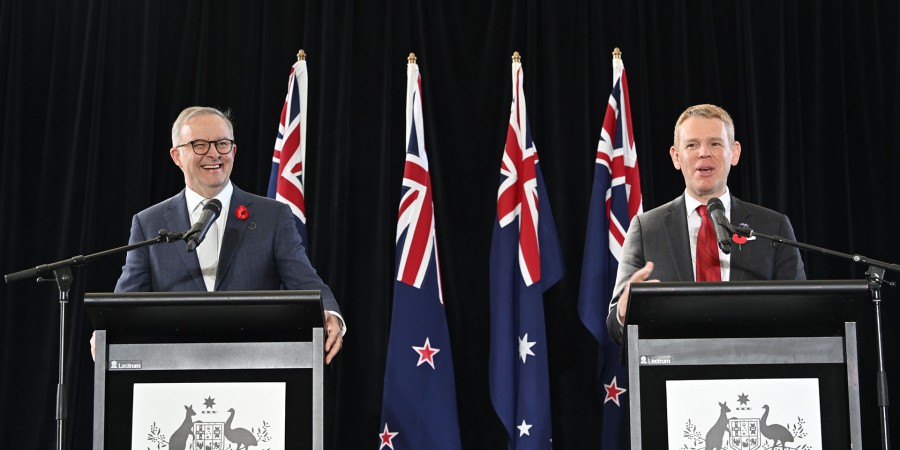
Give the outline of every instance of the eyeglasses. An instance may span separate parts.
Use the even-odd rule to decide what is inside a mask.
[[[194,153],[198,155],[203,156],[209,152],[210,144],[214,144],[216,151],[220,154],[224,155],[231,152],[235,141],[231,139],[221,139],[214,141],[209,141],[201,139],[193,140],[175,147],[190,146]]]

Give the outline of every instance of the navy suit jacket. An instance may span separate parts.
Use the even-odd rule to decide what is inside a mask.
[[[214,291],[293,290],[320,290],[324,309],[340,313],[340,309],[331,291],[318,275],[308,259],[291,211],[287,205],[268,198],[248,193],[234,186],[231,201],[231,211],[222,211],[228,216],[221,246]],[[115,287],[115,292],[147,292],[206,291],[197,254],[186,250],[185,243],[163,243],[128,251],[123,271]],[[191,228],[184,189],[179,194],[140,212],[133,217],[129,244],[156,238],[160,230],[181,231]],[[233,212],[240,204],[247,208],[250,216],[245,220],[238,219]]]
[[[665,282],[694,281],[694,272],[691,254],[684,195],[664,205],[634,217],[631,222],[623,249],[612,300],[609,307],[607,322],[608,333],[617,343],[621,343],[623,328],[617,320],[618,300],[632,274],[641,268],[649,261],[655,263],[650,278]],[[756,239],[739,246],[733,243],[730,262],[730,281],[766,280],[806,280],[803,262],[797,248],[787,245],[776,245],[764,239]],[[785,215],[760,206],[742,201],[732,195],[730,220],[734,224],[746,223],[755,231],[792,240],[796,240],[790,221]]]

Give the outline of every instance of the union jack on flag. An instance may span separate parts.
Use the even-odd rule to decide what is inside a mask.
[[[502,161],[497,201],[497,214],[493,234],[490,262],[491,316],[489,383],[492,403],[508,434],[508,448],[512,450],[533,449],[550,449],[552,437],[546,331],[544,320],[543,293],[563,276],[562,256],[550,207],[527,117],[523,84],[524,78],[517,52],[512,67],[512,102],[506,143]]]
[[[378,432],[379,450],[424,449],[459,450],[461,446],[458,423],[454,373],[448,328],[442,298],[429,167],[424,144],[424,126],[421,95],[421,78],[412,54],[408,68],[406,126],[407,134],[405,167],[401,193],[396,240],[396,278],[394,284],[393,309],[385,373],[381,422]]]
[[[620,52],[616,47],[613,59],[613,87],[607,106],[596,155],[595,170],[586,236],[578,307],[581,320],[599,343],[599,363],[600,382],[599,391],[604,403],[601,449],[623,450],[628,447],[628,404],[624,395],[627,391],[627,374],[619,362],[619,346],[609,337],[605,322],[626,234],[632,218],[642,212],[642,199],[627,80]]]
[[[305,247],[308,247],[306,224],[305,200],[304,196],[307,117],[308,72],[302,49],[298,56],[298,61],[292,66],[289,76],[287,93],[282,109],[273,154],[272,167],[267,196],[289,205],[296,219],[296,223]]]

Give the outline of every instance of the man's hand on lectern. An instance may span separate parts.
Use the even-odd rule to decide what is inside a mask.
[[[325,316],[326,320],[325,327],[326,336],[325,347],[324,349],[326,353],[325,358],[325,363],[328,365],[342,348],[342,328],[340,319],[335,315],[325,310]]]

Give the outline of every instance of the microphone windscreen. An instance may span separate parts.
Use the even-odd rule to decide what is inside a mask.
[[[707,205],[707,210],[710,214],[716,210],[720,210],[724,212],[725,208],[723,203],[718,197],[713,197],[708,200]]]
[[[217,199],[211,199],[205,204],[203,209],[214,211],[216,217],[218,217],[221,212],[222,206],[221,202]]]

